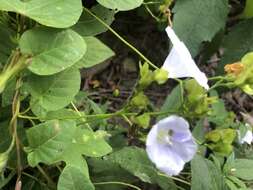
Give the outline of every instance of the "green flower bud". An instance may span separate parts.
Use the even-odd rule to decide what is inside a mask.
[[[113,92],[113,96],[117,97],[121,94],[120,93],[119,89],[115,89]]]
[[[206,114],[209,110],[209,106],[212,102],[212,99],[208,98],[208,97],[204,88],[199,85],[195,79],[193,79],[185,81],[184,86],[185,92],[187,95],[184,100],[184,108],[186,112],[193,116],[200,116]]]
[[[149,103],[149,99],[148,98],[143,92],[140,92],[136,94],[131,101],[131,105],[135,106],[141,109],[146,108]]]
[[[210,132],[205,135],[208,145],[209,148],[215,152],[223,156],[227,156],[232,152],[233,148],[232,143],[234,140],[236,136],[236,131],[233,129],[227,128],[229,129],[217,129]]]
[[[146,63],[145,62],[142,66],[140,63],[140,76],[139,85],[141,88],[145,88],[153,82],[154,80],[153,72],[150,70],[149,69],[149,65]]]
[[[154,72],[154,80],[159,84],[164,84],[168,79],[168,71],[167,71],[163,69],[156,69]]]
[[[225,71],[227,72],[227,80],[233,83],[232,87],[234,87],[236,86],[240,88],[246,93],[250,95],[253,95],[253,52],[252,52],[250,53],[249,53],[244,56],[243,57],[240,62],[235,63],[231,64],[227,64],[225,67]]]

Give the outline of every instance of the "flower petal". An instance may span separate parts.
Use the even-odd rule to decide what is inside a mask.
[[[172,148],[174,152],[176,152],[184,162],[188,162],[193,159],[193,158],[197,151],[198,147],[196,143],[193,139],[191,139],[187,141],[182,143],[176,142],[174,140]]]
[[[184,132],[189,129],[189,125],[187,121],[183,118],[176,115],[172,115],[168,117],[161,120],[157,123],[158,127],[158,130],[165,129],[170,130],[168,129],[173,129],[173,131],[180,132]]]
[[[173,47],[171,51],[167,57],[162,67],[164,69],[168,71],[169,73],[169,78],[174,78],[191,77],[195,79],[198,83],[206,89],[209,89],[208,83],[207,85],[208,80],[205,74],[199,70],[199,69],[192,58],[190,53],[184,43],[179,40],[172,28],[168,26],[166,29],[166,31],[171,41],[172,41]]]
[[[170,146],[166,146],[157,144],[158,145],[147,146],[146,149],[148,155],[151,161],[155,163],[156,167],[160,170],[164,172],[168,175],[178,175],[183,169],[185,162],[175,153],[171,150]]]
[[[157,168],[169,175],[178,175],[183,168],[185,163],[186,162],[190,161],[193,157],[197,150],[197,145],[194,140],[190,131],[188,122],[184,118],[174,115],[172,115],[160,121],[155,125],[151,129],[147,137],[146,144],[146,149],[148,156],[152,162],[154,162]],[[170,130],[173,132],[170,134]]]
[[[253,139],[253,135],[251,130],[248,130],[243,138],[241,138],[240,143],[243,144],[245,142],[250,145],[252,143]]]

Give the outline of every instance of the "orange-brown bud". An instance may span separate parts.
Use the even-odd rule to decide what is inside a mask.
[[[244,69],[244,65],[240,62],[235,62],[237,63],[229,64],[225,65],[224,69],[228,74],[232,74],[239,75],[242,71]]]

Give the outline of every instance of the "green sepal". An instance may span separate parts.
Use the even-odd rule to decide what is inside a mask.
[[[154,75],[152,71],[150,70],[149,69],[149,65],[145,62],[142,66],[141,64],[139,65],[140,71],[140,76],[139,85],[141,88],[145,88],[151,84],[154,80]]]
[[[143,92],[138,92],[133,98],[131,101],[131,105],[132,105],[141,109],[146,108],[149,103],[149,99],[148,98]]]
[[[138,125],[143,128],[147,128],[149,127],[150,119],[150,115],[145,113],[144,114],[134,117],[133,118],[133,122],[137,124]]]
[[[154,72],[154,79],[157,83],[161,85],[162,84],[163,84],[168,80],[168,76],[169,72],[167,70],[161,69],[156,69]]]

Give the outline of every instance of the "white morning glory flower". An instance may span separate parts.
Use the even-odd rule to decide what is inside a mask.
[[[241,137],[240,132],[241,131],[238,131],[239,135],[237,136],[239,136],[239,140],[240,144],[242,144],[246,143],[250,145],[253,141],[253,135],[251,130],[247,130],[247,131],[244,136],[245,137]]]
[[[168,175],[172,176],[173,175],[177,175],[183,170],[185,163],[190,161],[194,156],[197,150],[197,145],[192,136],[189,126],[188,122],[183,118],[175,115],[163,119],[153,126],[149,133],[147,137],[146,144],[146,149],[148,156],[153,163],[155,163],[156,167]]]
[[[178,38],[173,29],[169,26],[165,29],[173,45],[172,49],[166,59],[162,67],[164,69],[168,71],[169,73],[169,78],[174,78],[191,77],[195,79],[198,83],[206,89],[209,89],[208,82],[208,80],[205,74],[199,70],[189,51],[183,42]]]

